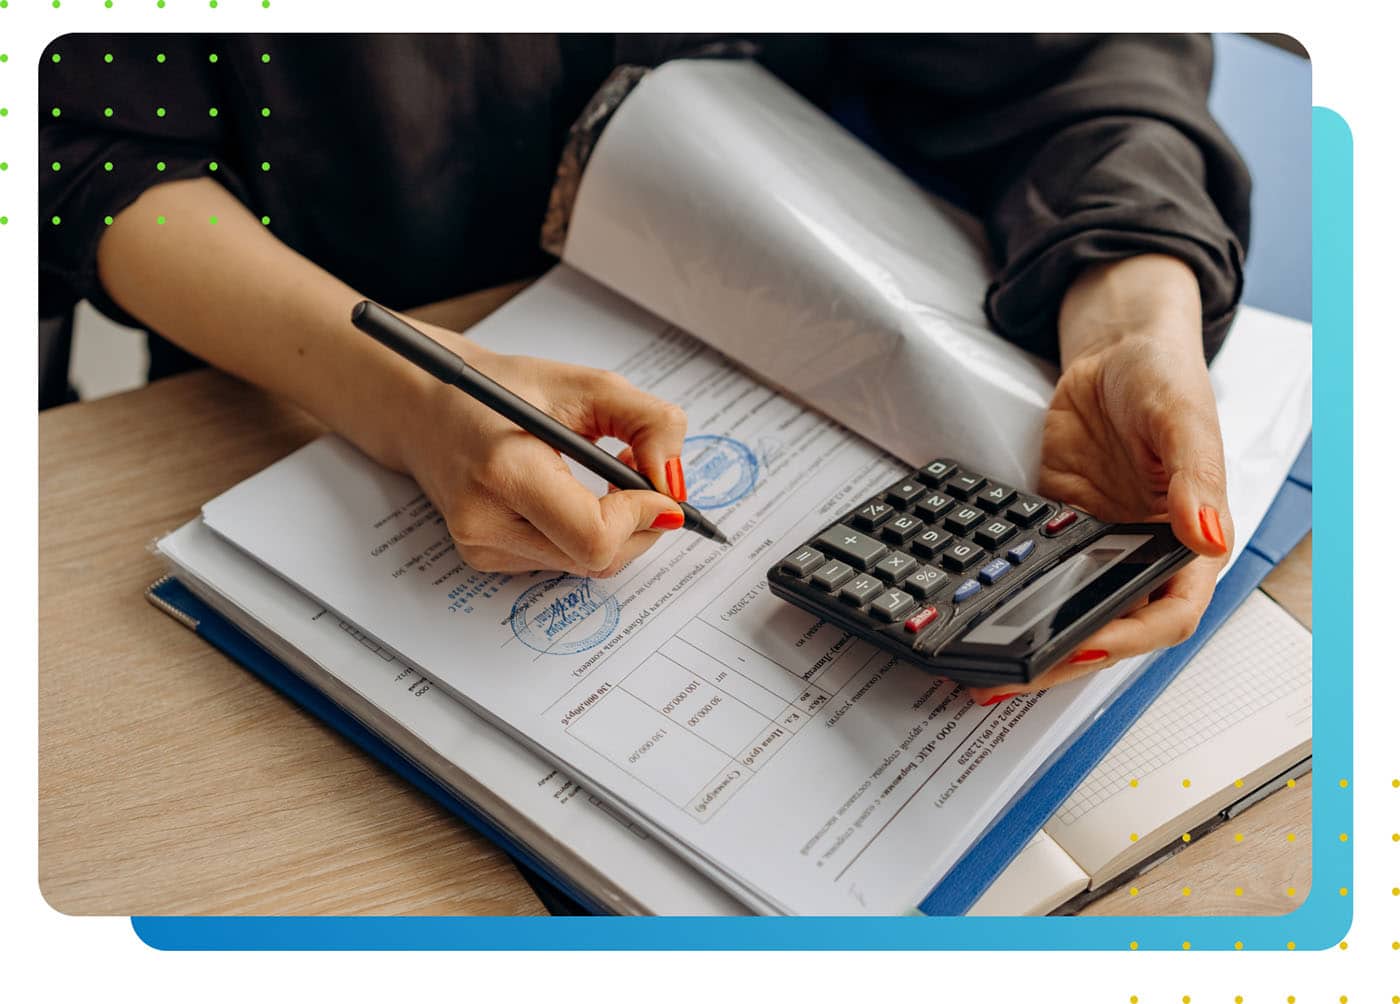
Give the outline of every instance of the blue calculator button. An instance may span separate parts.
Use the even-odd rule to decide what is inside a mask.
[[[954,593],[952,598],[954,603],[960,603],[969,599],[980,591],[982,587],[980,582],[975,579],[968,579],[961,584]]]
[[[1012,570],[1012,566],[1007,560],[998,557],[991,560],[981,568],[978,574],[979,579],[986,585],[992,585]]]
[[[1036,541],[1028,539],[1009,549],[1007,556],[1013,564],[1019,565],[1026,561],[1036,548]]]

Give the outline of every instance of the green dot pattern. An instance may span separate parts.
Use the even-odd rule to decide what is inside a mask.
[[[104,224],[108,226],[112,225],[114,221],[112,216],[108,215],[104,217]]]
[[[261,110],[261,115],[265,118],[270,116],[270,109],[264,106]]]
[[[217,54],[211,53],[208,58],[209,62],[212,64],[218,63],[218,58]]]
[[[61,111],[58,107],[54,107],[51,111],[52,117],[57,118],[61,116]]]
[[[209,164],[209,168],[211,172],[216,172],[219,167],[218,163],[212,160]]]
[[[158,53],[156,56],[156,61],[162,65],[166,60],[166,55],[163,53]]]
[[[158,225],[163,225],[166,221],[166,217],[163,215],[157,215],[156,221]]]
[[[8,162],[0,162],[0,171],[8,171]]]
[[[0,107],[0,117],[4,117],[8,115],[8,109],[6,108]]]
[[[109,118],[113,116],[114,110],[110,107],[106,107],[103,112],[104,116]]]
[[[270,171],[270,163],[265,161],[261,163],[261,170],[265,172]]]
[[[270,55],[267,53],[263,53],[261,56],[261,61],[265,64],[270,62]],[[0,59],[4,59],[1,56]]]
[[[111,9],[113,6],[113,0],[104,0],[104,5],[107,9]]]
[[[54,161],[51,165],[51,169],[55,172],[59,172],[61,169],[61,165],[59,161]]]
[[[165,117],[166,113],[166,109],[163,107],[158,107],[156,110],[157,117],[161,118]]]
[[[104,170],[108,172],[112,171],[114,166],[112,162],[108,161],[104,163]]]
[[[61,62],[61,55],[58,53],[54,53],[51,57],[52,62],[56,64]]]
[[[208,114],[212,118],[218,116],[218,108],[211,107]]]
[[[6,225],[8,222],[8,217],[4,216],[0,216],[0,225]]]
[[[157,172],[163,172],[166,168],[166,163],[163,161],[158,161],[156,165]]]
[[[261,223],[265,226],[270,225],[270,217],[265,215],[261,217]]]
[[[158,9],[163,9],[166,5],[165,0],[157,0],[156,5]]]
[[[217,216],[211,216],[209,219],[209,224],[213,225],[217,224],[218,220]]]
[[[61,219],[57,214],[51,218],[51,223],[56,226],[61,224]]]
[[[112,63],[114,58],[111,53],[106,53],[104,56],[104,62],[108,64]]]

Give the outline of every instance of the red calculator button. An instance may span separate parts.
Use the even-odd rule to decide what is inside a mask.
[[[1044,525],[1044,530],[1048,536],[1055,536],[1076,522],[1079,517],[1078,513],[1071,509],[1065,509],[1049,520]]]
[[[931,606],[921,610],[907,619],[904,625],[905,629],[912,633],[917,633],[937,619],[939,611]]]

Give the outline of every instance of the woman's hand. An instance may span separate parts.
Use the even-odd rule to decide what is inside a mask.
[[[1046,496],[1080,507],[1112,523],[1168,519],[1177,538],[1199,555],[1140,607],[1109,623],[1085,640],[1073,655],[1026,686],[971,689],[972,697],[983,703],[1056,685],[1129,657],[1179,643],[1193,632],[1213,592],[1215,580],[1233,545],[1233,527],[1227,503],[1224,460],[1216,406],[1202,350],[1200,299],[1195,277],[1185,265],[1167,256],[1145,255],[1090,268],[1081,275],[1064,297],[1059,318],[1063,371],[1046,416],[1039,487]]]
[[[528,357],[495,354],[455,334],[419,325],[487,375],[588,438],[614,437],[629,444],[626,459],[663,492],[613,491],[600,498],[584,487],[552,448],[453,387],[434,381],[422,383],[411,406],[403,409],[400,455],[403,464],[443,515],[462,558],[474,568],[486,571],[560,570],[588,576],[608,576],[653,545],[663,531],[678,528],[683,518],[676,502],[686,498],[680,457],[687,421],[682,409],[641,391],[615,373]]]

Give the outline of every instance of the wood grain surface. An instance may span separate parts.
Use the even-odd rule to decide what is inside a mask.
[[[503,853],[144,600],[144,589],[164,572],[148,545],[197,514],[204,502],[321,433],[310,417],[218,372],[203,371],[170,378],[134,392],[43,412],[39,421],[39,884],[52,907],[71,914],[541,914],[544,908]],[[1307,779],[1247,811],[1229,833],[1216,832],[1143,877],[1138,895],[1114,894],[1087,913],[1284,912],[1303,900],[1309,883],[1309,786]],[[432,322],[463,329],[518,291],[519,283],[414,311]],[[1272,592],[1306,624],[1310,624],[1310,544],[1275,571]]]

